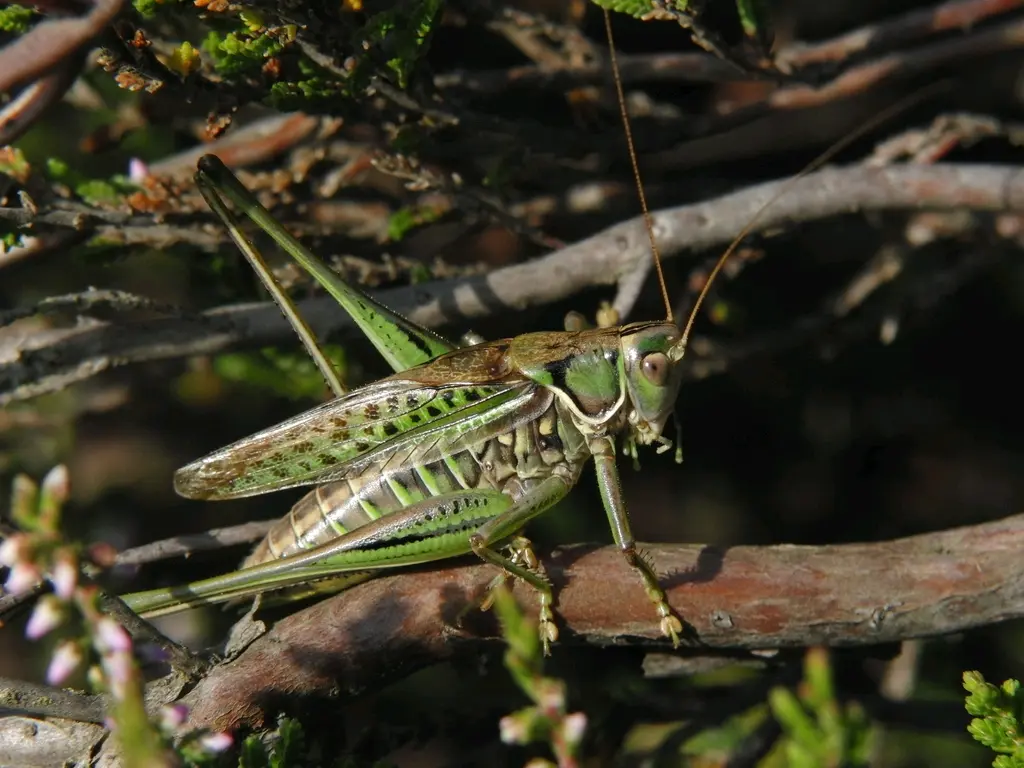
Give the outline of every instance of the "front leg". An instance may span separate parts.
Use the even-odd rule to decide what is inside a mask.
[[[637,552],[622,494],[615,462],[614,446],[610,438],[603,437],[590,440],[590,448],[594,457],[599,489],[615,542],[624,556],[628,565],[637,571],[641,578],[645,591],[661,617],[660,626],[662,634],[671,639],[674,647],[679,647],[679,635],[683,629],[681,621],[672,611],[665,598],[665,594],[650,564]]]

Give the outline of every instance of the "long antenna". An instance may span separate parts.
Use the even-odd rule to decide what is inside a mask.
[[[611,66],[634,178],[642,208],[645,224],[651,244],[652,254],[666,311],[668,322],[674,322],[672,307],[667,288],[653,226],[653,220],[648,207],[637,159],[623,87],[617,61],[610,14],[608,8],[603,8],[605,26],[609,49],[609,58]]]
[[[798,180],[820,167],[853,142],[899,113],[948,86],[950,81],[941,81],[914,93],[882,111],[835,143],[798,173],[781,186],[777,192],[758,209],[718,260],[708,276],[704,286],[698,295],[679,340],[670,351],[669,355],[672,360],[677,361],[683,357],[693,325],[712,284],[728,260],[736,251],[742,240],[753,231],[755,225],[768,208],[789,191]]]

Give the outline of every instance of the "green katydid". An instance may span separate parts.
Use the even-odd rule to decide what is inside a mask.
[[[661,433],[676,400],[686,337],[671,320],[574,331],[529,333],[514,338],[460,347],[394,313],[344,281],[282,228],[215,156],[201,159],[195,181],[245,253],[265,269],[221,198],[221,193],[270,235],[336,298],[397,373],[347,394],[322,357],[320,364],[337,395],[336,399],[200,459],[175,473],[175,489],[185,497],[201,499],[237,498],[306,485],[316,485],[267,536],[239,571],[183,586],[127,595],[126,603],[146,617],[287,587],[295,590],[328,577],[336,589],[361,580],[380,569],[439,560],[472,552],[533,585],[541,595],[541,631],[546,644],[557,636],[550,609],[551,585],[516,552],[508,557],[497,549],[571,490],[588,458],[595,459],[600,492],[616,544],[637,574],[660,619],[661,631],[676,644],[683,625],[670,609],[651,566],[636,551],[616,472],[616,439],[630,452],[638,445],[671,446]],[[307,328],[299,331],[308,346],[315,346]]]
[[[661,633],[678,646],[682,624],[667,603],[652,566],[636,552],[615,464],[616,444],[634,457],[637,445],[656,445],[661,452],[672,446],[661,434],[677,397],[688,333],[707,289],[733,249],[719,259],[682,332],[673,321],[656,249],[654,255],[667,313],[666,320],[606,328],[533,333],[496,341],[457,345],[405,319],[348,284],[287,232],[215,156],[201,158],[195,182],[283,309],[337,396],[334,400],[199,459],[175,473],[175,489],[186,498],[227,500],[301,486],[315,485],[271,531],[238,571],[189,584],[126,595],[127,604],[145,617],[274,591],[297,597],[341,589],[391,567],[432,562],[471,553],[534,586],[540,595],[540,632],[545,648],[558,637],[551,610],[552,591],[518,532],[572,490],[587,460],[594,458],[600,493],[615,543],[636,573],[657,614]],[[340,303],[395,371],[394,375],[351,392],[345,390],[291,303],[242,232],[224,197],[266,232]],[[636,163],[627,119],[625,124],[631,159]],[[641,187],[641,201],[652,232]]]

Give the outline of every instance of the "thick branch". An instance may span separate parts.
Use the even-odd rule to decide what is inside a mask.
[[[793,181],[770,182],[712,200],[655,212],[654,221],[662,256],[673,257],[686,250],[700,250],[727,243],[766,205],[782,192],[758,220],[755,231],[857,211],[905,209],[1024,211],[1024,175],[1017,166],[938,165],[827,169]],[[168,318],[126,325],[97,322],[70,328],[44,331],[17,339],[12,349],[0,348],[0,405],[52,391],[116,366],[146,361],[220,352],[239,344],[273,344],[291,339],[291,330],[274,305],[267,303],[216,308],[196,318]],[[378,294],[387,305],[426,327],[455,324],[501,312],[559,301],[585,289],[614,283],[650,263],[650,247],[641,217],[609,228],[583,241],[533,261],[500,269],[484,276],[407,287]],[[329,297],[301,303],[303,313],[320,338],[355,328]]]
[[[1024,514],[1000,521],[875,544],[719,548],[693,545],[652,545],[647,548],[661,576],[670,602],[689,627],[689,654],[816,645],[867,645],[956,632],[1024,615]],[[183,699],[191,706],[192,725],[224,729],[265,724],[287,697],[326,697],[340,689],[353,694],[455,654],[465,643],[498,636],[490,618],[473,607],[496,575],[492,566],[472,564],[398,575],[372,581],[285,618],[231,662],[219,666]],[[543,563],[556,588],[557,620],[565,643],[619,644],[630,638],[644,646],[664,648],[655,614],[638,581],[615,548],[558,550]],[[522,605],[535,612],[536,600],[528,588],[516,587]]]

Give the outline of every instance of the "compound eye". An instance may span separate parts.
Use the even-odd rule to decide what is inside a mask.
[[[670,363],[666,354],[661,352],[654,352],[645,356],[641,363],[641,368],[644,376],[651,383],[657,386],[664,386],[668,378]]]

